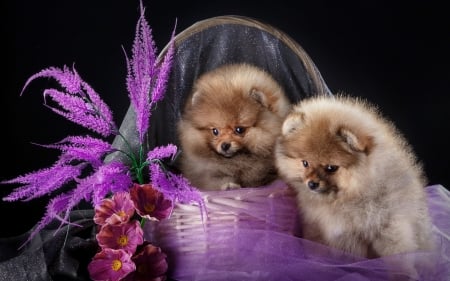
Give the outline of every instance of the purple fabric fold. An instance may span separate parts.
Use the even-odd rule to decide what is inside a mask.
[[[182,224],[170,222],[154,225],[152,229],[148,229],[169,257],[170,277],[177,280],[290,280],[348,280],[352,281],[373,280],[435,280],[450,281],[450,192],[440,185],[427,186],[426,188],[433,225],[433,238],[437,244],[433,252],[414,252],[373,259],[355,257],[317,243],[296,237],[292,233],[293,225],[287,227],[271,226],[263,227],[257,222],[239,224],[231,230],[229,225],[226,229],[206,227],[204,231],[199,224],[199,232],[194,234],[190,228],[183,228]],[[269,204],[276,209],[282,205],[284,206],[280,212],[294,211],[295,201],[276,197]],[[241,212],[227,207],[221,211]],[[171,227],[178,227],[176,232],[167,231]],[[414,269],[404,265],[414,263]],[[275,217],[281,215],[268,210]],[[285,188],[272,186],[264,188]],[[289,220],[285,223],[294,223]],[[192,244],[192,249],[188,248]]]

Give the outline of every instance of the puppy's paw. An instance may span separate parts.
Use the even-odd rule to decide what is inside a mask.
[[[237,189],[241,188],[241,185],[238,184],[233,182],[228,182],[221,185],[221,190],[230,190]]]

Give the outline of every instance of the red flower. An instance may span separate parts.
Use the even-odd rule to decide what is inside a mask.
[[[135,205],[136,211],[141,217],[146,218],[150,220],[161,220],[169,217],[172,211],[173,207],[172,201],[165,198],[163,194],[157,190],[150,184],[144,184],[140,185],[135,183],[130,190],[130,196]]]
[[[136,254],[132,258],[136,266],[136,270],[128,275],[122,280],[127,281],[161,281],[166,280],[166,273],[168,269],[168,265],[166,259],[166,255],[160,248],[153,245],[146,241],[143,245],[139,247]]]

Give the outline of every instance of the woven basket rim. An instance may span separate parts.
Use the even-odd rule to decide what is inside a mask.
[[[311,79],[317,90],[317,94],[322,95],[330,95],[332,94],[315,64],[304,49],[291,37],[284,32],[271,25],[250,17],[235,15],[224,15],[222,16],[217,16],[198,21],[182,31],[175,36],[174,41],[176,46],[180,45],[185,40],[195,34],[215,26],[228,25],[243,25],[261,30],[270,34],[288,46],[299,58],[303,63],[307,71],[311,75]],[[170,42],[162,50],[158,58],[161,59],[165,56],[170,46]]]

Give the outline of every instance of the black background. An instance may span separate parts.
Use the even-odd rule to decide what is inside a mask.
[[[392,119],[405,135],[424,164],[430,185],[438,183],[450,188],[448,140],[450,115],[449,103],[450,69],[450,21],[443,1],[377,1],[236,1],[232,0],[214,1],[156,1],[145,0],[146,18],[153,30],[153,36],[160,51],[167,43],[177,19],[177,34],[199,20],[221,15],[239,15],[251,17],[272,25],[290,36],[302,46],[316,64],[328,86],[335,93],[342,91],[367,98],[378,105],[388,118]],[[27,77],[49,66],[75,65],[82,78],[94,88],[114,111],[116,121],[119,125],[129,104],[125,84],[126,67],[122,46],[129,54],[139,13],[139,0],[89,0],[68,1],[54,0],[1,2],[6,7],[2,21],[2,78],[0,119],[1,129],[2,165],[0,171],[0,180],[9,179],[53,164],[59,154],[55,151],[35,146],[32,142],[45,144],[58,141],[68,135],[88,133],[85,129],[71,123],[43,106],[42,89],[52,85],[47,79],[39,79],[33,82],[23,95],[19,95]],[[0,229],[0,236],[14,235],[29,230],[43,214],[48,197],[28,202],[0,203],[0,212],[6,221]],[[4,197],[13,189],[12,185],[0,185],[0,196]]]

